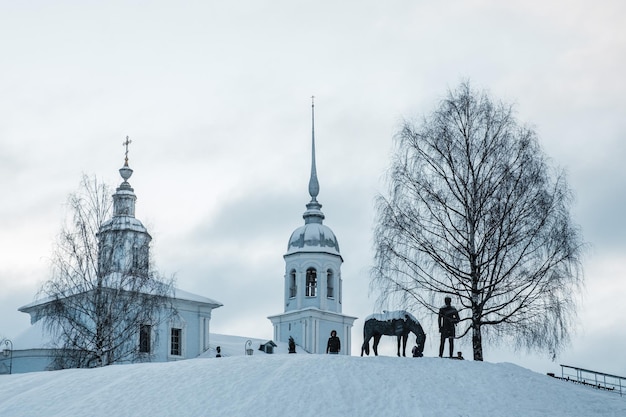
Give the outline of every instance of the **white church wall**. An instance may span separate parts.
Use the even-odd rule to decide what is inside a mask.
[[[331,330],[336,330],[341,342],[341,354],[350,355],[351,349],[351,331],[353,323],[356,318],[336,313],[324,311],[317,309],[305,309],[297,311],[290,312],[269,317],[274,326],[274,336],[275,340],[285,343],[289,341],[289,336],[293,337],[295,342],[309,353],[325,354],[327,343]]]
[[[159,355],[159,359],[165,361],[172,361],[197,357],[209,348],[209,341],[211,312],[212,308],[195,303],[188,302],[183,300],[175,300],[176,315],[171,319],[167,321],[160,327],[161,335],[165,336],[162,351]],[[172,354],[172,329],[180,329],[182,333],[180,342],[181,346],[179,355]]]
[[[22,350],[14,350],[11,357],[4,357],[0,358],[0,374],[10,372],[13,374],[42,371],[50,369],[50,366],[52,362],[53,351],[49,349],[26,349]]]
[[[295,321],[289,321],[278,324],[275,328],[274,336],[274,340],[285,343],[288,343],[290,335],[294,339],[295,343],[301,346],[305,345],[304,344],[304,339],[302,330],[303,328],[301,320]]]

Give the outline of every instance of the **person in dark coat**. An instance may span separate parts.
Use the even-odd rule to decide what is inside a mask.
[[[449,343],[449,355],[452,359],[454,348],[455,326],[459,321],[458,311],[451,304],[451,297],[444,297],[445,305],[440,308],[438,318],[439,331],[441,336],[440,340],[439,357],[443,356],[445,340],[448,339]]]
[[[340,340],[337,336],[337,332],[334,330],[331,331],[331,336],[328,340],[326,352],[328,354],[339,354],[341,346],[340,345]]]

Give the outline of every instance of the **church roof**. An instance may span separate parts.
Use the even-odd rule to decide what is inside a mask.
[[[200,304],[210,304],[213,308],[217,308],[223,306],[223,304],[215,300],[196,294],[176,288],[174,287],[172,299],[174,300],[189,301]],[[44,297],[18,308],[18,311],[29,313],[39,307],[54,301],[55,297]],[[79,292],[72,295],[78,295],[87,291]]]
[[[339,246],[337,239],[332,230],[326,225],[314,223],[309,223],[298,228],[292,233],[288,244],[287,255],[300,252],[326,252],[331,254],[340,255]]]
[[[356,317],[347,315],[339,312],[335,312],[321,309],[316,307],[307,307],[295,310],[287,311],[283,313],[273,315],[268,317],[270,320],[289,317],[293,318],[294,316],[299,317],[309,317],[313,316],[318,317],[333,317],[341,320],[353,322],[358,318]]]
[[[196,294],[176,288],[174,290],[174,299],[181,300],[190,301],[196,303],[206,304],[210,304],[214,307],[211,308],[217,308],[223,306],[223,304],[215,300]]]
[[[118,216],[110,219],[102,223],[99,232],[125,230],[131,230],[136,232],[147,233],[147,230],[140,220],[134,217],[126,216]]]

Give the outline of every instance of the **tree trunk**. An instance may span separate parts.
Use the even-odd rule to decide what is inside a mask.
[[[481,325],[482,309],[479,303],[478,291],[474,289],[472,297],[472,335],[473,357],[474,361],[483,361],[482,337],[481,332]]]
[[[483,361],[482,339],[481,332],[481,327],[480,323],[476,320],[474,320],[472,326],[472,334],[473,356],[474,361]]]

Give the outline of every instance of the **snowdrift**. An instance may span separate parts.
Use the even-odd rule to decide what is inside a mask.
[[[544,416],[626,416],[626,397],[565,382],[510,364],[497,364],[436,358],[352,357],[330,355],[284,354],[265,355],[256,353],[252,356],[235,356],[219,358],[201,358],[177,362],[113,366],[97,369],[82,369],[0,376],[0,416],[82,416],[144,416],[148,417],[165,416],[299,416],[374,416],[379,417],[418,416],[491,416],[523,417]]]

